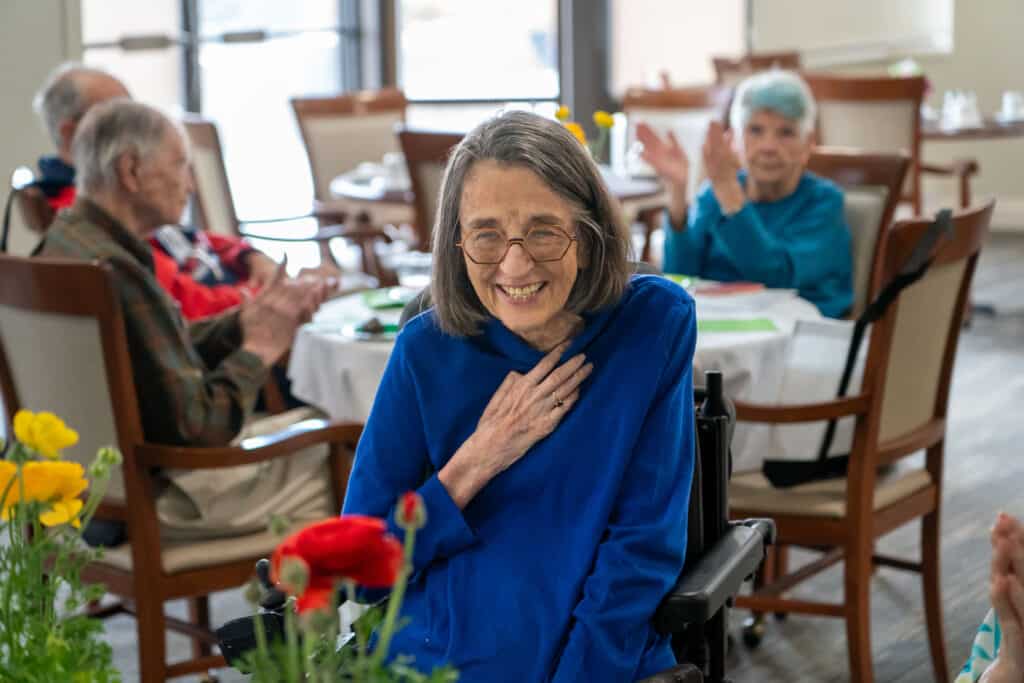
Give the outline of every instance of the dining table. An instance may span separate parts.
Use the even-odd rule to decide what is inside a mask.
[[[370,415],[376,393],[399,331],[398,325],[403,306],[420,290],[409,287],[394,287],[346,295],[325,303],[311,321],[299,329],[290,356],[288,371],[293,395],[324,412],[331,420],[365,422]],[[697,281],[689,289],[696,303],[698,332],[693,375],[695,384],[701,385],[706,370],[721,370],[726,394],[732,398],[758,402],[775,402],[787,380],[786,371],[794,333],[799,326],[822,321],[818,308],[792,291],[752,287],[722,287]],[[778,455],[778,435],[766,425],[738,424],[733,441],[734,470],[757,468],[764,457]],[[834,368],[816,369],[802,377],[803,386],[817,387],[821,395],[834,391],[842,358],[838,358]]]

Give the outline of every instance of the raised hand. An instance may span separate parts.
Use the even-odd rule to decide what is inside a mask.
[[[636,132],[638,140],[643,144],[642,159],[652,167],[655,171],[666,183],[684,190],[687,186],[690,170],[689,160],[674,134],[670,130],[666,138],[662,140],[648,124],[640,122],[637,126]]]
[[[464,507],[486,483],[524,456],[530,448],[553,431],[578,400],[580,384],[592,373],[593,367],[580,353],[558,366],[558,361],[569,344],[565,341],[546,355],[532,370],[525,374],[510,372],[489,401],[474,432],[441,471],[438,476],[459,508]]]
[[[294,279],[286,277],[286,260],[278,266],[273,276],[260,292],[242,305],[239,315],[243,338],[243,348],[257,355],[268,365],[273,364],[290,348],[297,328],[310,320],[328,294],[328,285],[322,279],[305,277]]]
[[[737,174],[741,167],[739,159],[733,147],[732,133],[725,131],[721,122],[711,121],[702,150],[704,169],[712,183],[736,179]]]
[[[661,138],[646,124],[641,122],[637,126],[637,139],[643,144],[642,159],[649,164],[666,184],[669,191],[669,204],[668,208],[672,224],[678,228],[685,222],[687,203],[687,190],[690,171],[690,162],[685,152],[673,133],[669,131],[665,140]]]
[[[711,121],[702,150],[704,169],[712,185],[712,189],[724,215],[731,215],[742,209],[746,201],[746,196],[737,176],[741,166],[740,160],[733,147],[732,133],[725,131],[721,122]]]
[[[1008,515],[1000,514],[992,531],[991,540],[993,551],[991,571],[990,596],[1002,634],[1002,638],[997,657],[980,679],[981,683],[1021,683],[1024,679],[1024,525]]]

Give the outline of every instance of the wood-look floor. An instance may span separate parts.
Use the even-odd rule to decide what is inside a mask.
[[[1024,517],[1024,235],[994,235],[984,250],[975,288],[976,302],[995,304],[999,315],[994,318],[978,315],[961,338],[951,399],[944,497],[942,571],[948,670],[953,673],[966,658],[975,629],[987,610],[988,529],[998,509]],[[848,681],[845,630],[842,620],[792,616],[784,622],[770,621],[764,643],[755,651],[738,644],[730,654],[730,676],[737,682],[777,683]],[[881,683],[923,683],[934,680],[928,653],[918,576],[881,568],[874,578],[872,596],[872,642],[876,679]],[[126,682],[138,680],[134,620],[123,616],[108,621],[107,631]],[[884,552],[915,557],[919,547],[917,523],[884,537],[881,547]],[[802,589],[810,597],[837,600],[842,588],[841,569],[836,568],[815,578]],[[212,608],[215,624],[250,613],[237,591],[215,595]],[[168,639],[172,658],[188,654],[188,640],[173,635]],[[236,673],[221,671],[221,681],[246,680]],[[184,606],[173,605],[173,612],[184,617]],[[734,613],[735,632],[743,615]]]

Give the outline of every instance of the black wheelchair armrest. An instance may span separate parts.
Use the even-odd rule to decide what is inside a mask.
[[[775,527],[771,520],[759,519],[730,524],[729,530],[693,565],[685,569],[676,585],[662,601],[653,618],[654,625],[659,634],[676,633],[689,624],[703,624],[716,614],[730,598],[737,594],[743,582],[752,576],[764,559],[765,547],[774,541]]]

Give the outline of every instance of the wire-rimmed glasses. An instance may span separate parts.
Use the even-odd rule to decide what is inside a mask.
[[[483,228],[474,230],[469,236],[456,242],[455,246],[461,249],[471,261],[479,265],[496,265],[503,261],[512,245],[518,244],[527,252],[533,261],[538,263],[559,261],[565,256],[573,242],[577,240],[576,235],[571,235],[559,228],[548,226],[535,226],[528,229],[525,235],[519,238],[507,238],[504,232],[495,228]]]

